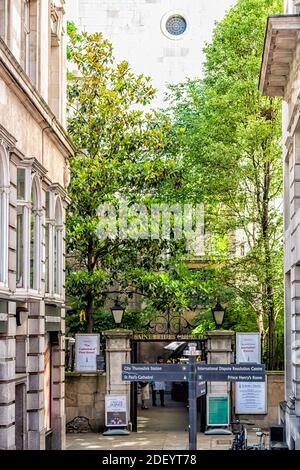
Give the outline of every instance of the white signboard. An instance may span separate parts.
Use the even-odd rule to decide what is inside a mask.
[[[236,408],[235,410],[236,414],[263,414],[267,413],[266,392],[266,388],[267,382],[247,382],[243,383],[239,382],[236,385]]]
[[[107,427],[127,427],[128,422],[127,413],[127,399],[126,395],[105,395],[105,423]]]
[[[249,362],[254,363],[261,363],[261,350],[260,333],[236,333],[236,363],[245,363]]]
[[[267,386],[267,376],[266,378],[266,382],[237,382],[235,388],[235,410],[236,414],[263,414],[267,413],[267,392],[266,394]],[[236,363],[246,363],[248,362],[261,364],[261,341],[259,333],[236,333]]]
[[[75,359],[76,371],[83,372],[92,372],[97,370],[96,356],[99,355],[100,345],[100,334],[75,334]]]

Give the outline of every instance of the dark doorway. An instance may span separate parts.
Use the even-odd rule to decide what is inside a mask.
[[[184,382],[169,382],[165,393],[166,407],[161,408],[158,393],[157,396],[157,407],[153,407],[151,392],[152,388],[150,384],[150,398],[148,403],[149,409],[143,410],[141,407],[138,384],[133,382],[131,385],[131,415],[132,431],[136,432],[140,430],[152,432],[156,430],[167,430],[176,427],[176,430],[187,430],[188,424],[188,385]],[[189,342],[197,342],[197,347],[201,352],[201,360],[206,361],[206,339],[200,340],[187,335],[183,338],[173,337],[170,335],[150,335],[146,338],[135,335],[131,345],[132,349],[131,360],[132,363],[155,363],[158,356],[163,356],[165,362],[174,363],[183,359],[183,352]],[[205,431],[206,421],[206,395],[197,399],[198,419],[198,431],[201,432]],[[178,349],[174,350],[165,348],[173,341],[176,341],[181,344]],[[163,416],[166,419],[164,424]]]
[[[16,450],[23,450],[26,448],[25,445],[26,416],[25,403],[25,384],[21,383],[16,385],[15,390],[15,434]]]

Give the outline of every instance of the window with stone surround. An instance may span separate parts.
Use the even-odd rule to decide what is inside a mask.
[[[178,36],[183,34],[186,30],[187,26],[186,20],[180,15],[171,15],[173,16],[169,17],[166,23],[166,29],[168,33],[174,36]]]
[[[55,215],[55,219],[54,242],[54,293],[61,296],[62,286],[62,270],[63,248],[63,225],[62,206],[59,196],[56,200]]]
[[[187,30],[188,26],[188,21],[185,14],[184,14],[179,11],[172,11],[174,12],[169,12],[165,14],[162,18],[161,23],[161,27],[162,31],[166,37],[173,40],[177,40],[182,38],[185,34]]]
[[[51,292],[50,287],[50,271],[51,261],[50,244],[51,232],[50,209],[50,199],[51,195],[50,191],[47,191],[46,194],[45,204],[46,208],[45,214],[46,218],[45,233],[45,292],[47,293]]]
[[[36,291],[40,291],[41,263],[41,221],[42,217],[41,204],[41,192],[39,176],[32,173],[32,167],[29,165],[17,168],[17,227],[16,274],[16,279],[17,287],[26,291],[31,290]]]
[[[0,142],[0,287],[7,286],[8,270],[8,216],[9,194],[9,168],[8,157],[7,152],[4,146]]]
[[[38,199],[38,194],[37,181],[35,177],[32,183],[31,194],[31,200],[30,223],[30,267],[30,277],[29,275],[30,283],[30,289],[38,290],[39,286],[39,275],[40,271],[39,267],[40,261],[40,251],[39,247],[40,237],[40,213]]]
[[[54,2],[51,2],[50,30],[51,36],[51,41],[49,55],[49,88],[48,92],[49,102],[49,106],[56,116],[61,120],[63,115],[63,111],[62,107],[64,90],[64,75],[63,64],[65,51],[63,45],[64,30],[63,27],[63,17],[64,11],[62,7],[58,7]]]
[[[47,296],[52,298],[55,297],[61,297],[62,293],[63,265],[62,260],[63,262],[63,212],[61,198],[53,191],[48,191],[46,194],[46,216],[45,239],[45,291]]]
[[[22,7],[22,20],[21,24],[22,32],[22,65],[26,73],[29,75],[30,55],[30,0],[23,0]]]
[[[40,32],[38,12],[39,4],[39,0],[23,0],[21,14],[21,54],[21,63],[26,73],[30,78],[34,85],[38,86],[38,36]]]

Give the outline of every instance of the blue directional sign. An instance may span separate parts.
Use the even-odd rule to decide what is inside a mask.
[[[126,372],[122,371],[122,381],[139,382],[157,382],[164,381],[168,382],[179,381],[188,381],[190,377],[189,373],[182,372],[166,373],[159,372],[155,373],[142,372],[135,373],[137,372]]]
[[[265,366],[261,364],[254,364],[250,363],[244,364],[207,364],[203,362],[199,363],[195,363],[195,358],[191,349],[189,357],[189,364],[122,364],[122,381],[135,382],[187,381],[189,390],[189,450],[197,450],[197,398],[206,394],[206,382],[265,382]]]
[[[257,375],[245,374],[219,373],[213,373],[205,372],[201,374],[197,374],[197,380],[201,381],[210,382],[264,382],[265,380],[265,375]]]
[[[196,369],[198,373],[197,376],[197,380],[201,381],[222,382],[228,381],[233,382],[265,382],[265,366],[260,364],[249,364],[245,365],[237,364],[197,364]]]
[[[191,371],[191,368],[189,364],[122,364],[122,372],[135,373],[170,373],[170,374],[183,372],[187,373]]]
[[[243,374],[250,373],[253,375],[260,375],[265,374],[265,365],[261,364],[252,363],[242,364],[209,364],[201,363],[196,365],[196,369],[198,372],[221,373],[239,373]]]

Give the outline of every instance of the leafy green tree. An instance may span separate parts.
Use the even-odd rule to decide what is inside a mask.
[[[71,182],[69,190],[70,202],[67,220],[67,238],[68,260],[67,293],[72,304],[77,309],[86,311],[86,330],[92,333],[94,324],[94,313],[103,310],[108,296],[113,293],[129,296],[137,294],[162,310],[168,307],[182,309],[186,303],[185,295],[180,293],[184,283],[178,280],[178,271],[170,269],[185,251],[185,240],[166,239],[154,240],[138,237],[139,229],[125,228],[125,237],[115,233],[114,223],[109,224],[108,228],[114,236],[110,237],[99,237],[99,208],[110,207],[116,211],[116,225],[118,229],[124,229],[119,210],[124,201],[132,208],[136,204],[145,204],[175,201],[182,175],[178,146],[180,131],[173,133],[169,119],[161,113],[148,110],[155,93],[148,77],[133,75],[126,61],[116,64],[112,52],[112,45],[99,34],[79,34],[73,24],[68,24],[69,40],[68,55],[73,71],[69,73],[68,100],[69,109],[68,130],[78,150],[71,162]],[[143,229],[148,228],[149,219],[142,224]],[[156,301],[160,295],[161,302]]]
[[[206,205],[206,220],[207,230],[224,241],[226,257],[222,251],[223,278],[217,290],[228,289],[232,292],[229,307],[238,315],[241,310],[248,316],[256,318],[257,326],[263,337],[268,336],[268,351],[269,367],[274,369],[276,357],[276,323],[280,328],[283,311],[282,260],[282,213],[281,209],[282,185],[281,152],[280,138],[281,134],[281,100],[261,96],[258,90],[258,83],[267,14],[281,13],[282,0],[239,0],[215,29],[211,44],[205,48],[206,56],[203,80],[189,81],[178,86],[171,87],[170,104],[170,114],[175,123],[175,128],[183,130],[182,139],[185,168],[185,179],[183,186],[188,197],[204,201]],[[239,257],[233,255],[237,248],[241,252]],[[217,257],[207,254],[212,263]]]

